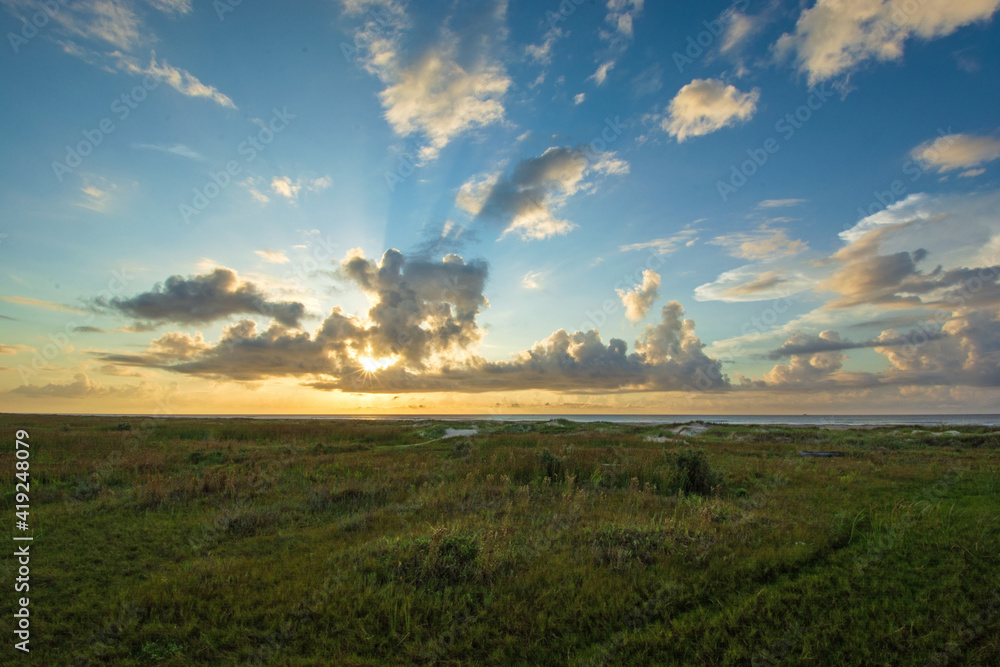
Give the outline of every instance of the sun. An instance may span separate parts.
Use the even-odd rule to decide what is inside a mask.
[[[392,357],[375,358],[370,356],[362,356],[357,359],[365,373],[373,374],[381,370],[384,370],[396,362],[396,358]]]

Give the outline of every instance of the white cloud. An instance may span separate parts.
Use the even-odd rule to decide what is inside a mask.
[[[504,120],[503,98],[512,83],[501,62],[488,54],[491,40],[482,36],[504,35],[506,2],[497,2],[490,16],[481,16],[475,33],[457,34],[445,28],[436,44],[422,51],[418,57],[412,59],[402,50],[403,36],[409,26],[408,19],[401,5],[394,2],[379,3],[387,10],[379,21],[371,20],[358,30],[355,42],[364,44],[362,58],[366,69],[380,78],[386,87],[379,95],[388,122],[398,136],[422,135],[425,143],[418,152],[423,161],[435,160],[442,149],[458,136],[473,129],[500,123]],[[360,3],[352,3],[347,9],[354,11]]]
[[[204,161],[204,157],[186,145],[180,144],[148,144],[136,143],[131,146],[136,149],[153,150],[191,159]]]
[[[637,323],[643,319],[659,295],[659,288],[661,284],[661,276],[652,270],[644,270],[642,283],[635,286],[630,290],[618,289],[617,293],[626,309],[625,316],[633,324]]]
[[[160,11],[169,14],[187,14],[191,12],[191,0],[146,0],[150,5]]]
[[[662,129],[681,142],[690,137],[705,135],[731,125],[749,120],[755,114],[759,97],[758,88],[744,94],[734,86],[715,79],[696,79],[681,88],[669,105],[666,116],[661,119],[660,124]]]
[[[71,3],[60,3],[57,12],[47,8],[46,3],[40,0],[2,0],[2,4],[15,14],[29,19],[33,15],[40,12],[47,16],[60,28],[62,33],[97,42],[103,42],[115,48],[128,50],[153,39],[143,25],[132,4],[121,0],[81,0]]]
[[[309,182],[308,188],[312,191],[320,191],[325,190],[331,187],[333,183],[332,177],[328,176],[317,178]]]
[[[748,302],[771,300],[788,296],[815,287],[818,278],[809,276],[801,267],[780,268],[757,265],[749,265],[721,273],[715,281],[698,286],[693,293],[697,301]]]
[[[332,178],[328,176],[304,180],[300,178],[294,180],[288,176],[276,176],[271,180],[270,187],[272,192],[294,203],[298,200],[300,193],[304,191],[311,192],[317,192],[325,190],[332,186]],[[252,178],[241,184],[247,187],[254,199],[262,203],[269,201],[267,196],[257,190],[256,186],[257,180]]]
[[[116,184],[105,178],[91,174],[81,174],[82,185],[79,191],[85,196],[75,205],[100,213],[106,211],[112,200],[112,195],[119,188]]]
[[[579,105],[583,103],[585,101],[586,97],[585,93],[578,93],[574,98],[574,103],[575,105]]]
[[[271,191],[291,201],[296,201],[302,188],[301,179],[292,182],[291,177],[284,176],[273,178],[270,185]]]
[[[653,239],[649,241],[622,245],[618,249],[623,252],[646,250],[650,250],[659,255],[665,255],[670,254],[678,250],[681,245],[690,246],[697,240],[696,236],[697,230],[693,228],[689,228],[681,231],[671,236]]]
[[[529,271],[523,276],[521,284],[525,289],[536,290],[540,288],[539,279],[543,276],[543,272],[537,271]]]
[[[263,250],[258,250],[254,253],[267,263],[282,264],[287,263],[290,261],[284,251]]]
[[[232,100],[213,86],[202,83],[196,76],[183,69],[174,67],[163,61],[157,63],[155,52],[151,54],[149,64],[145,66],[140,64],[138,60],[120,52],[109,54],[116,59],[118,68],[135,75],[149,75],[165,83],[183,95],[196,98],[204,98],[214,102],[222,107],[235,109],[236,107]]]
[[[812,85],[853,71],[869,60],[892,61],[902,58],[905,40],[914,37],[929,40],[949,35],[961,26],[990,18],[1000,5],[999,0],[819,0],[813,6],[803,11],[798,20],[794,33],[786,33],[776,42],[775,49],[780,58],[794,54],[798,69],[808,74],[808,83]]]
[[[380,98],[386,110],[385,117],[397,134],[405,137],[420,131],[430,142],[421,148],[420,155],[424,160],[433,160],[454,137],[470,129],[500,122],[505,117],[502,99],[512,82],[499,65],[486,65],[477,71],[466,71],[453,60],[453,54],[446,51],[430,52],[409,68],[399,73],[399,80],[381,93]]]
[[[992,137],[963,134],[949,134],[926,142],[913,149],[911,153],[912,157],[927,166],[941,172],[973,168],[1000,158],[1000,140]],[[978,175],[981,171],[969,175]],[[962,176],[970,173],[965,171]]]
[[[144,23],[133,2],[122,0],[79,0],[75,2],[60,2],[58,11],[52,12],[42,0],[0,0],[3,5],[16,15],[27,17],[39,13],[49,16],[57,33],[93,44],[85,46],[69,40],[55,39],[64,52],[110,72],[112,68],[140,76],[151,75],[165,82],[179,92],[190,97],[205,97],[225,107],[236,108],[231,99],[213,87],[202,83],[196,76],[185,70],[156,62],[155,53],[151,55],[149,66],[142,65],[134,54],[141,47],[148,47],[156,43],[157,38]],[[191,0],[146,0],[151,7],[169,15],[183,15],[191,12]]]
[[[719,236],[707,242],[728,248],[731,256],[754,261],[777,258],[797,254],[809,248],[808,244],[802,241],[789,239],[785,230],[772,228],[762,225],[757,230],[750,232],[739,232]]]
[[[760,18],[746,15],[737,11],[733,11],[728,14],[728,24],[725,31],[719,51],[724,54],[739,50],[760,27],[762,22]]]
[[[763,209],[795,206],[805,202],[805,199],[771,199],[762,201],[756,206]]]
[[[609,0],[606,4],[608,12],[605,20],[612,28],[612,33],[602,32],[602,37],[608,41],[621,43],[629,41],[633,38],[635,21],[643,8],[644,0]]]
[[[248,191],[254,201],[261,204],[267,204],[271,199],[259,189],[262,186],[261,179],[254,177],[250,177],[245,180],[237,183]],[[262,185],[266,188],[266,183]]]
[[[609,71],[614,68],[615,64],[614,60],[603,62],[594,73],[587,78],[595,81],[596,85],[600,86],[606,81]]]
[[[551,62],[553,45],[566,34],[559,27],[552,27],[545,35],[542,43],[537,45],[531,44],[526,47],[526,52],[531,59],[539,64],[546,65]]]

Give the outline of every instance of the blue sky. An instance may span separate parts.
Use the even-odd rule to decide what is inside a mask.
[[[77,412],[659,412],[995,412],[1000,371],[1000,220],[1000,131],[995,96],[1000,70],[997,0],[646,3],[641,1],[408,3],[395,0],[281,3],[176,0],[0,0],[5,41],[0,243],[0,389],[10,410]]]

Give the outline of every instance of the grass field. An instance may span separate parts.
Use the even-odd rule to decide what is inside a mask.
[[[572,423],[424,422],[115,418],[3,415],[3,508],[14,531],[15,430],[30,432],[31,653],[13,650],[14,558],[2,559],[6,592],[1,663],[35,665],[337,664],[802,665],[997,665],[1000,658],[1000,430],[960,426],[958,436],[909,427],[835,431],[800,427],[715,426],[697,435],[675,435],[670,427]],[[800,456],[799,450],[834,450],[846,455],[827,458]],[[444,438],[447,428],[479,430],[474,436]]]

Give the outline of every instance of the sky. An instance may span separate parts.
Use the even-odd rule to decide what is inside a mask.
[[[4,412],[199,414],[788,414],[997,413],[1000,406],[1000,51],[999,0],[847,0],[673,3],[615,0],[405,2],[401,0],[304,0],[290,4],[213,0],[0,0],[4,94],[0,174],[0,404]]]

